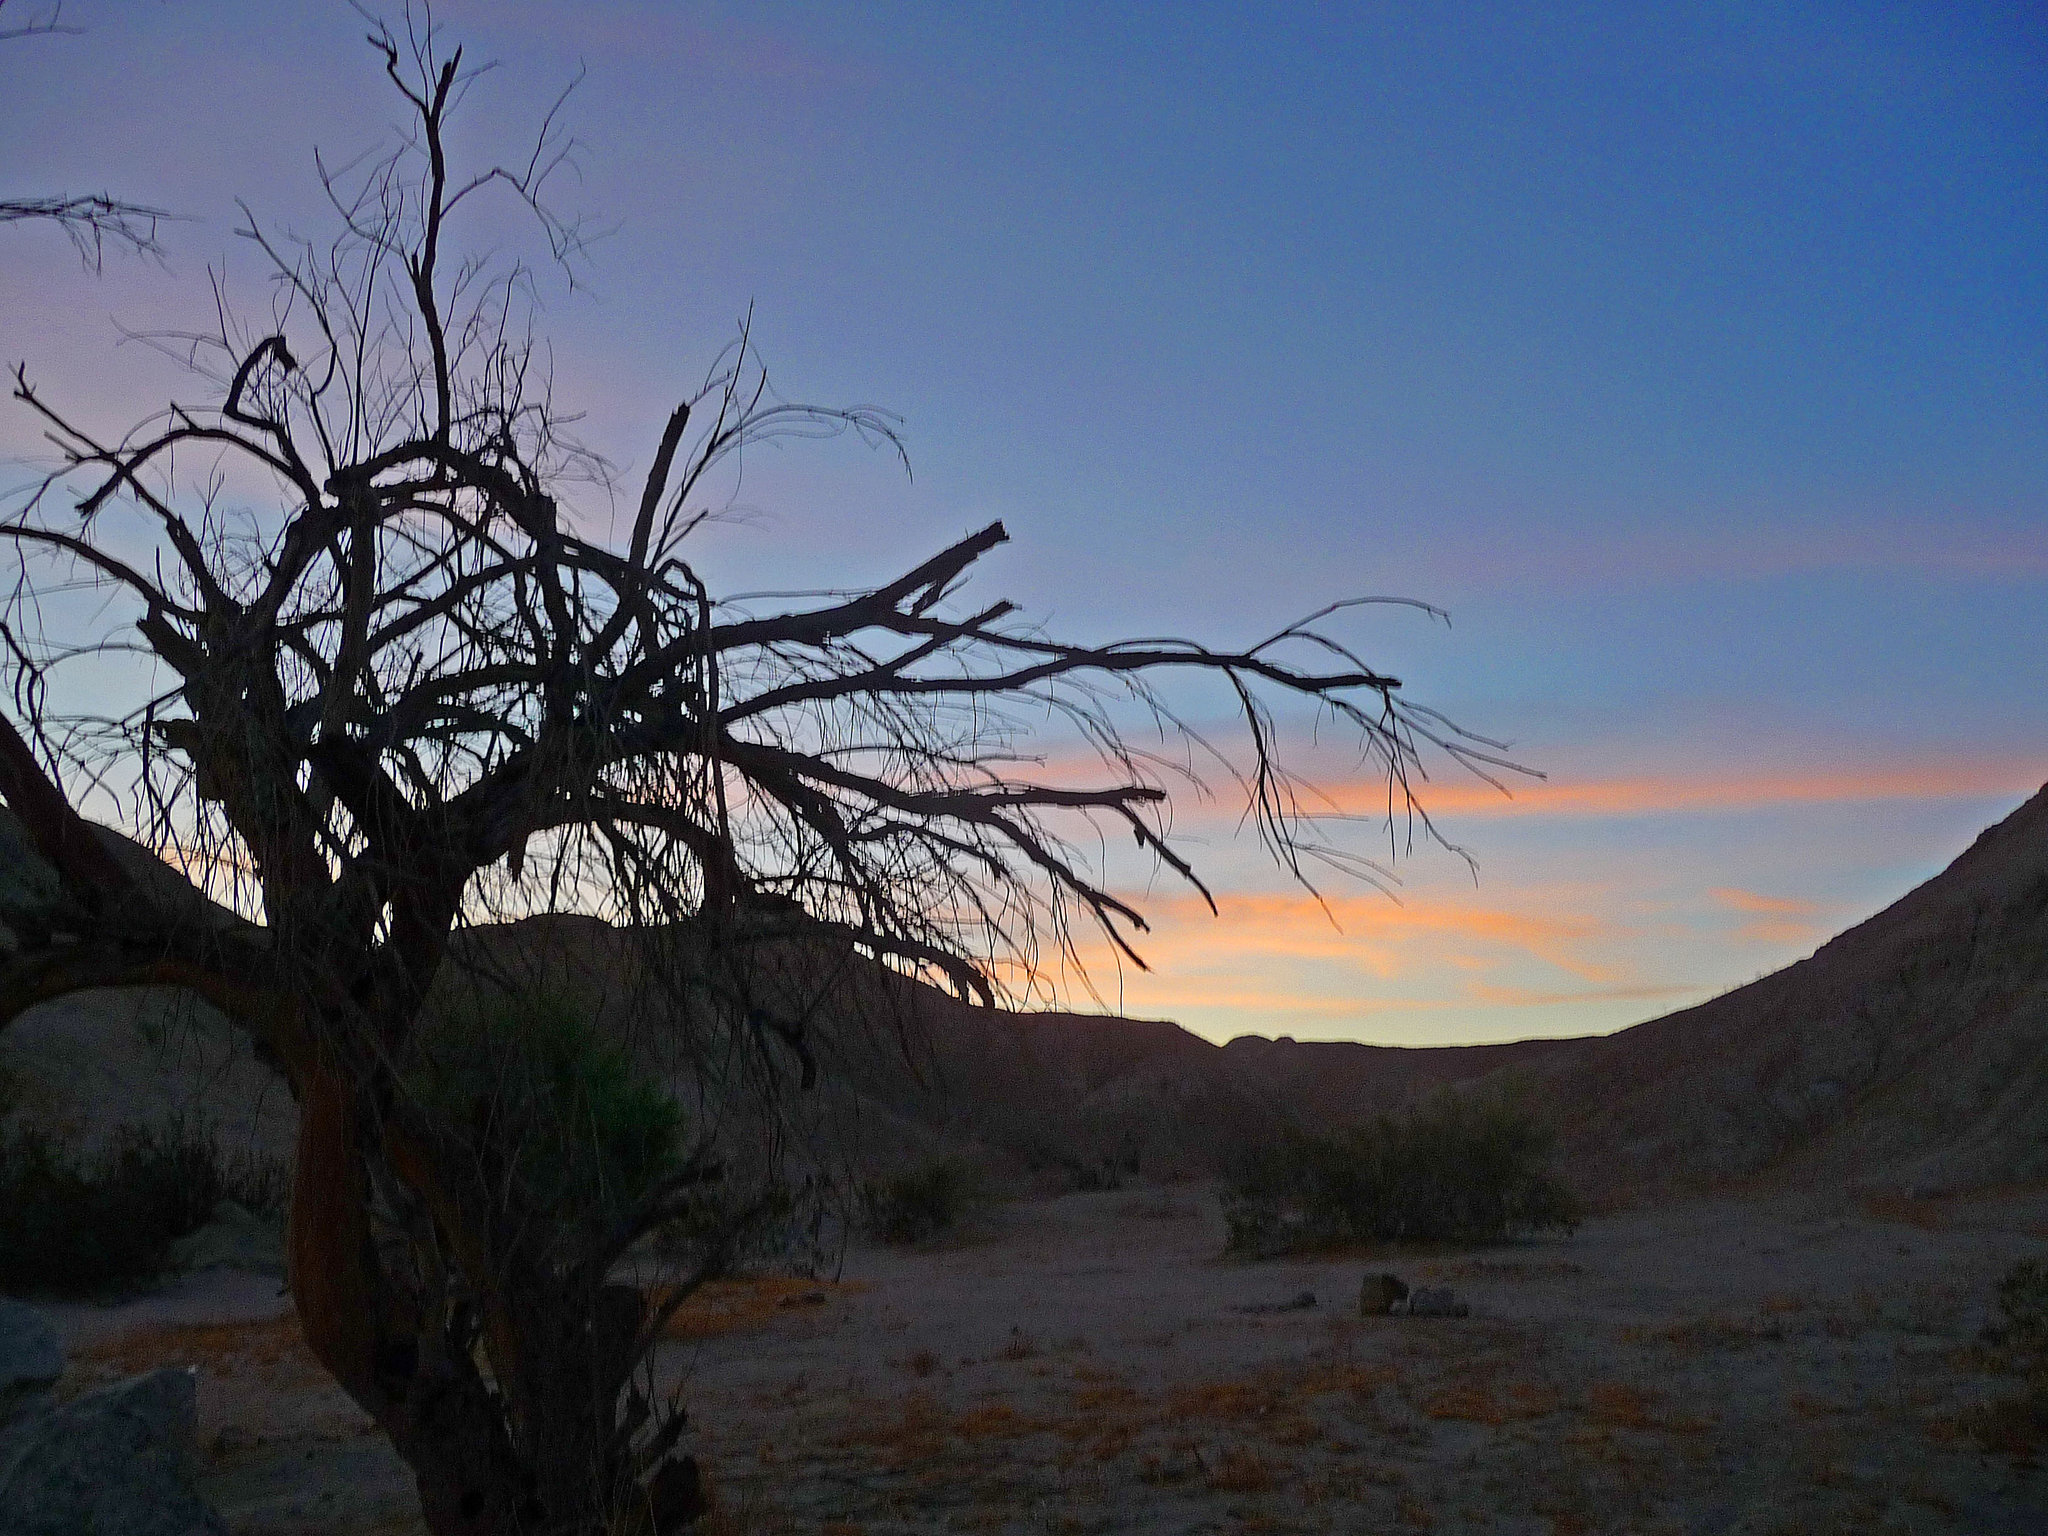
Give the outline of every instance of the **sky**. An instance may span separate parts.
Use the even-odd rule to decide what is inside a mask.
[[[743,516],[709,534],[701,559],[726,590],[880,581],[996,516],[1013,534],[975,585],[1080,640],[1166,632],[1243,644],[1344,596],[1398,594],[1448,610],[1367,609],[1346,633],[1409,692],[1543,772],[1505,796],[1446,767],[1423,798],[1472,862],[1366,827],[1363,847],[1398,855],[1394,895],[1330,880],[1314,898],[1262,861],[1227,793],[1184,798],[1175,817],[1223,910],[1119,867],[1154,919],[1145,972],[1097,967],[1101,1002],[1224,1038],[1244,1033],[1431,1045],[1607,1031],[1687,1005],[1791,962],[1932,874],[2048,779],[2048,17],[2038,4],[734,5],[475,0],[434,9],[470,60],[498,62],[473,94],[457,146],[504,153],[567,82],[578,173],[556,195],[600,232],[574,287],[542,280],[557,399],[585,413],[578,431],[629,476],[743,314],[786,394],[897,411],[915,473],[843,440],[751,462]],[[90,418],[121,425],[193,386],[123,334],[205,320],[211,268],[262,301],[236,199],[283,226],[317,225],[313,150],[343,160],[397,122],[357,16],[338,1],[70,0],[71,35],[0,44],[0,194],[104,190],[176,211],[160,264],[114,255],[94,274],[47,228],[0,226],[0,358]],[[1289,719],[1290,740],[1343,806],[1373,805],[1348,762]],[[20,484],[38,443],[21,411],[0,411],[0,484]]]

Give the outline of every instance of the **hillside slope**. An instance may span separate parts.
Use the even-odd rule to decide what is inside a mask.
[[[1985,832],[1942,873],[1793,966],[1695,1007],[1623,1030],[1538,1067],[1544,1097],[1563,1128],[1566,1160],[1581,1183],[1598,1191],[1694,1186],[1765,1175],[1787,1181],[1906,1187],[1928,1191],[2048,1178],[2048,789]]]

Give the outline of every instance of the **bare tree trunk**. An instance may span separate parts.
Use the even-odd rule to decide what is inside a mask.
[[[291,1285],[304,1336],[312,1352],[388,1436],[415,1476],[428,1528],[438,1536],[492,1536],[538,1529],[576,1530],[574,1525],[533,1522],[534,1469],[522,1465],[507,1435],[504,1418],[467,1347],[454,1349],[446,1328],[436,1328],[386,1271],[371,1225],[364,1116],[346,1079],[328,1069],[303,1087],[289,1247]]]

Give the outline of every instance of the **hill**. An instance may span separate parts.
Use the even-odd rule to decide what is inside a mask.
[[[2048,788],[1982,835],[1942,873],[1800,962],[1707,1002],[1606,1036],[1457,1048],[1402,1048],[1242,1037],[1220,1048],[1168,1023],[1069,1015],[988,1015],[935,995],[921,1009],[943,1092],[919,1092],[871,1073],[864,1087],[908,1116],[1019,1153],[1051,1150],[1064,1160],[1129,1161],[1162,1172],[1206,1172],[1282,1118],[1333,1127],[1398,1108],[1440,1087],[1516,1074],[1559,1128],[1565,1171],[1586,1192],[1605,1199],[1763,1182],[1939,1191],[2048,1179]]]
[[[1243,1037],[1220,1047],[1164,1020],[982,1010],[868,964],[847,968],[815,1035],[825,1083],[813,1118],[838,1158],[871,1167],[960,1152],[1005,1169],[1091,1183],[1132,1170],[1165,1177],[1212,1174],[1283,1121],[1333,1127],[1396,1109],[1442,1087],[1518,1075],[1559,1128],[1565,1172],[1584,1190],[1606,1200],[1759,1181],[1942,1190],[2048,1178],[2048,789],[1985,833],[1941,874],[1799,963],[1700,1005],[1603,1037],[1456,1048],[1403,1048]],[[175,1085],[247,1095],[260,1074],[213,1029],[183,1036],[211,1042],[190,1070],[169,1073],[130,1041],[134,1005],[76,999],[10,1029],[5,1055],[56,1103],[91,1081],[87,1120],[159,1100]],[[607,1010],[626,993],[632,945],[592,919],[549,917],[475,935],[483,951],[560,971]],[[46,884],[0,815],[0,907],[39,899]],[[273,1090],[262,1114],[266,1143],[289,1144]]]

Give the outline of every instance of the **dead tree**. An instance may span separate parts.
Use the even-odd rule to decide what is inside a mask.
[[[745,334],[670,418],[614,536],[566,500],[602,469],[566,438],[529,333],[528,273],[452,254],[451,221],[487,194],[522,200],[559,255],[576,231],[547,212],[543,187],[566,150],[550,114],[528,159],[466,175],[450,164],[446,127],[471,77],[424,32],[370,37],[415,129],[384,159],[328,174],[339,233],[318,245],[246,230],[272,265],[277,299],[263,325],[185,341],[212,403],[169,410],[117,440],[95,435],[17,374],[16,398],[40,418],[63,461],[3,527],[20,567],[4,630],[16,725],[0,719],[0,792],[63,880],[64,900],[23,944],[0,989],[0,1020],[77,989],[158,985],[190,989],[248,1029],[288,1078],[301,1112],[289,1246],[291,1289],[308,1344],[415,1471],[429,1529],[452,1533],[669,1531],[695,1508],[679,1407],[652,1390],[648,1364],[669,1308],[727,1259],[768,1196],[712,1113],[748,1060],[769,1099],[812,1076],[802,1025],[750,981],[763,945],[795,943],[999,1002],[1033,966],[1093,930],[1134,963],[1142,918],[1082,854],[1075,834],[1114,828],[1200,891],[1199,877],[1167,837],[1160,775],[1118,721],[1184,730],[1157,680],[1186,675],[1219,682],[1241,720],[1239,783],[1270,850],[1299,876],[1312,858],[1355,858],[1317,834],[1277,756],[1273,701],[1296,699],[1349,728],[1403,814],[1426,749],[1485,771],[1492,750],[1402,696],[1326,631],[1334,609],[1242,650],[1169,639],[1071,645],[1018,622],[1009,603],[962,604],[963,579],[1007,535],[990,524],[878,587],[752,604],[719,600],[687,553],[744,449],[770,438],[847,432],[898,449],[886,414],[794,404],[772,393]],[[606,918],[605,943],[645,943],[652,1012],[704,1065],[696,1114],[674,1151],[570,1210],[509,1178],[520,1125],[417,1089],[420,1043],[449,1013],[449,976],[501,952],[504,920],[550,914]],[[1100,757],[1097,783],[1043,782],[1015,743],[1048,716],[1068,722]],[[650,1232],[694,1233],[668,1287],[624,1283],[621,1259]],[[84,813],[122,825],[184,878],[175,891],[111,845]]]

